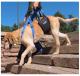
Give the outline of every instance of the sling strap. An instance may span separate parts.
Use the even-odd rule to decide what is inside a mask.
[[[34,39],[34,34],[35,34],[34,28],[32,24],[32,20],[33,20],[33,18],[31,19],[31,16],[34,17],[34,16],[32,16],[32,13],[31,16],[29,16],[29,17],[24,25],[22,31],[21,31],[21,38],[22,38],[24,31],[27,25],[30,24],[30,26],[32,31],[32,34]],[[40,20],[40,15],[42,15],[43,16],[44,14],[43,14],[42,10],[41,10],[37,12],[38,20]]]
[[[33,39],[34,37],[34,32],[35,34],[34,28],[32,24],[32,21],[30,15],[23,27],[21,33],[21,39],[22,37],[24,32],[26,27],[27,27],[27,26],[29,23],[32,31]]]

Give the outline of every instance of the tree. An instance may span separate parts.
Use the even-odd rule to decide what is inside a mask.
[[[61,27],[60,25],[60,31],[62,32],[66,32],[67,28],[67,24],[62,22],[60,22]],[[53,15],[56,17],[60,17],[65,18],[65,16],[58,11]]]
[[[1,24],[1,31],[4,31],[4,25]]]
[[[12,32],[13,31],[18,29],[18,25],[15,24],[17,23],[15,23],[12,28]]]
[[[11,28],[12,27],[8,26],[1,25],[1,31],[8,32],[12,31],[11,30]]]
[[[69,28],[70,26],[71,28],[72,33],[73,31],[77,31],[78,30],[79,22],[78,20],[74,21],[69,24]],[[74,18],[74,16],[70,14],[69,17],[70,18]]]
[[[67,16],[70,18],[74,18],[74,16],[70,14],[70,15]]]
[[[60,31],[63,32],[67,33],[68,32],[72,32],[80,29],[78,28],[79,24],[79,21],[77,20],[75,21],[74,21],[68,24],[61,22],[60,21],[61,28],[60,26]],[[54,16],[59,17],[65,18],[64,14],[63,16],[58,10],[54,15]],[[75,17],[71,14],[67,16],[69,17],[67,18],[73,18]]]
[[[65,16],[58,11],[53,15],[56,17],[60,17],[65,18]]]

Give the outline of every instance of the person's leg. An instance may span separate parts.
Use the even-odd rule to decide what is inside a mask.
[[[36,43],[35,42],[35,47],[36,47],[38,52],[42,53],[42,50],[43,48],[39,41]]]
[[[54,55],[55,54],[59,54],[60,48],[60,44],[59,35],[59,31],[57,30],[52,30],[52,35],[55,39],[56,43],[56,51],[52,54]]]
[[[17,58],[17,59],[18,64],[21,58],[21,55],[24,51],[26,49],[24,45],[22,43],[20,46],[20,50],[19,50]]]

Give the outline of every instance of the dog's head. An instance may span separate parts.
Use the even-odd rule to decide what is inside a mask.
[[[11,33],[7,33],[4,37],[3,41],[4,39],[4,48],[7,49],[11,49],[13,44],[13,37]]]

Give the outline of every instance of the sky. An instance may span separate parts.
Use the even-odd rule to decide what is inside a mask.
[[[14,26],[12,25],[16,23],[17,25],[18,21],[17,19],[19,18],[19,22],[22,22],[24,18],[24,16],[27,10],[28,6],[28,2],[1,2],[1,24],[5,26]],[[42,8],[43,11],[45,15],[53,15],[58,11],[60,11],[67,19],[68,17],[71,13],[74,17],[78,17],[79,19],[79,3],[77,2],[41,2]]]

